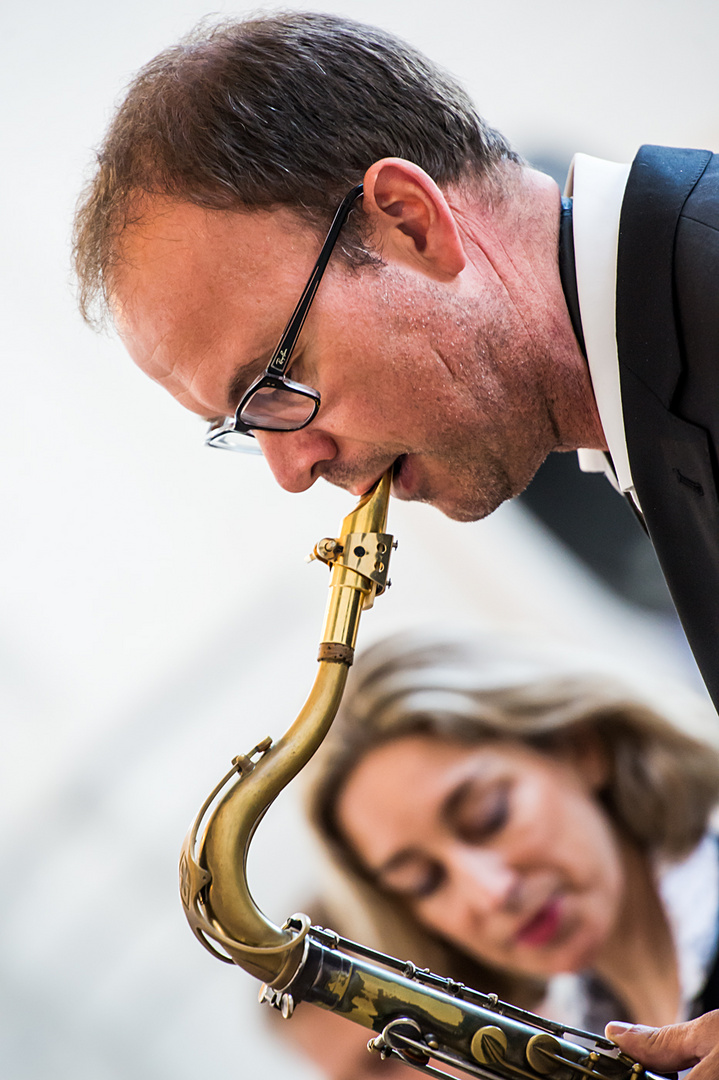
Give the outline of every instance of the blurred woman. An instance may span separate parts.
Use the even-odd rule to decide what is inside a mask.
[[[600,1031],[608,1020],[621,1016],[646,1024],[668,1024],[719,1005],[714,967],[719,926],[719,846],[708,821],[719,796],[719,755],[611,679],[512,654],[481,637],[452,641],[417,636],[378,644],[358,662],[341,713],[315,767],[310,792],[310,816],[373,926],[361,928],[380,948],[451,970],[454,978],[464,959],[472,962],[474,986],[575,1025]]]

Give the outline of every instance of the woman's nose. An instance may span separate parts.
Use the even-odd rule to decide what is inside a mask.
[[[455,853],[452,859],[452,875],[458,894],[473,911],[483,916],[506,910],[511,911],[517,897],[519,884],[519,874],[512,868],[501,854],[463,847]]]
[[[290,492],[298,493],[309,489],[322,473],[321,464],[331,461],[337,456],[337,446],[333,439],[310,423],[309,427],[293,432],[277,432],[257,431],[255,436],[275,478],[282,488]]]

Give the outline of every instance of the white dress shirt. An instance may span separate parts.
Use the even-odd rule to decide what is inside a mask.
[[[565,193],[573,198],[573,230],[578,296],[589,369],[600,419],[614,468],[614,473],[602,451],[581,448],[578,452],[580,468],[586,472],[603,472],[617,489],[630,495],[639,506],[630,470],[623,420],[616,336],[616,292],[619,225],[623,196],[631,166],[602,160],[579,153],[572,160]]]

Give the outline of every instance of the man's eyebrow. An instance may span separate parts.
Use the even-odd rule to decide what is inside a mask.
[[[254,380],[264,371],[268,364],[272,354],[269,351],[266,355],[255,358],[248,363],[239,366],[229,384],[227,394],[227,400],[234,408]]]
[[[226,416],[216,416],[200,415],[199,418],[202,422],[213,427],[223,424],[227,418]]]

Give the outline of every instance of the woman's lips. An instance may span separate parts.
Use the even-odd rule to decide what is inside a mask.
[[[562,921],[562,906],[560,896],[555,896],[542,907],[521,929],[517,935],[516,940],[523,945],[536,946],[543,946],[551,943],[557,936],[560,930]]]

